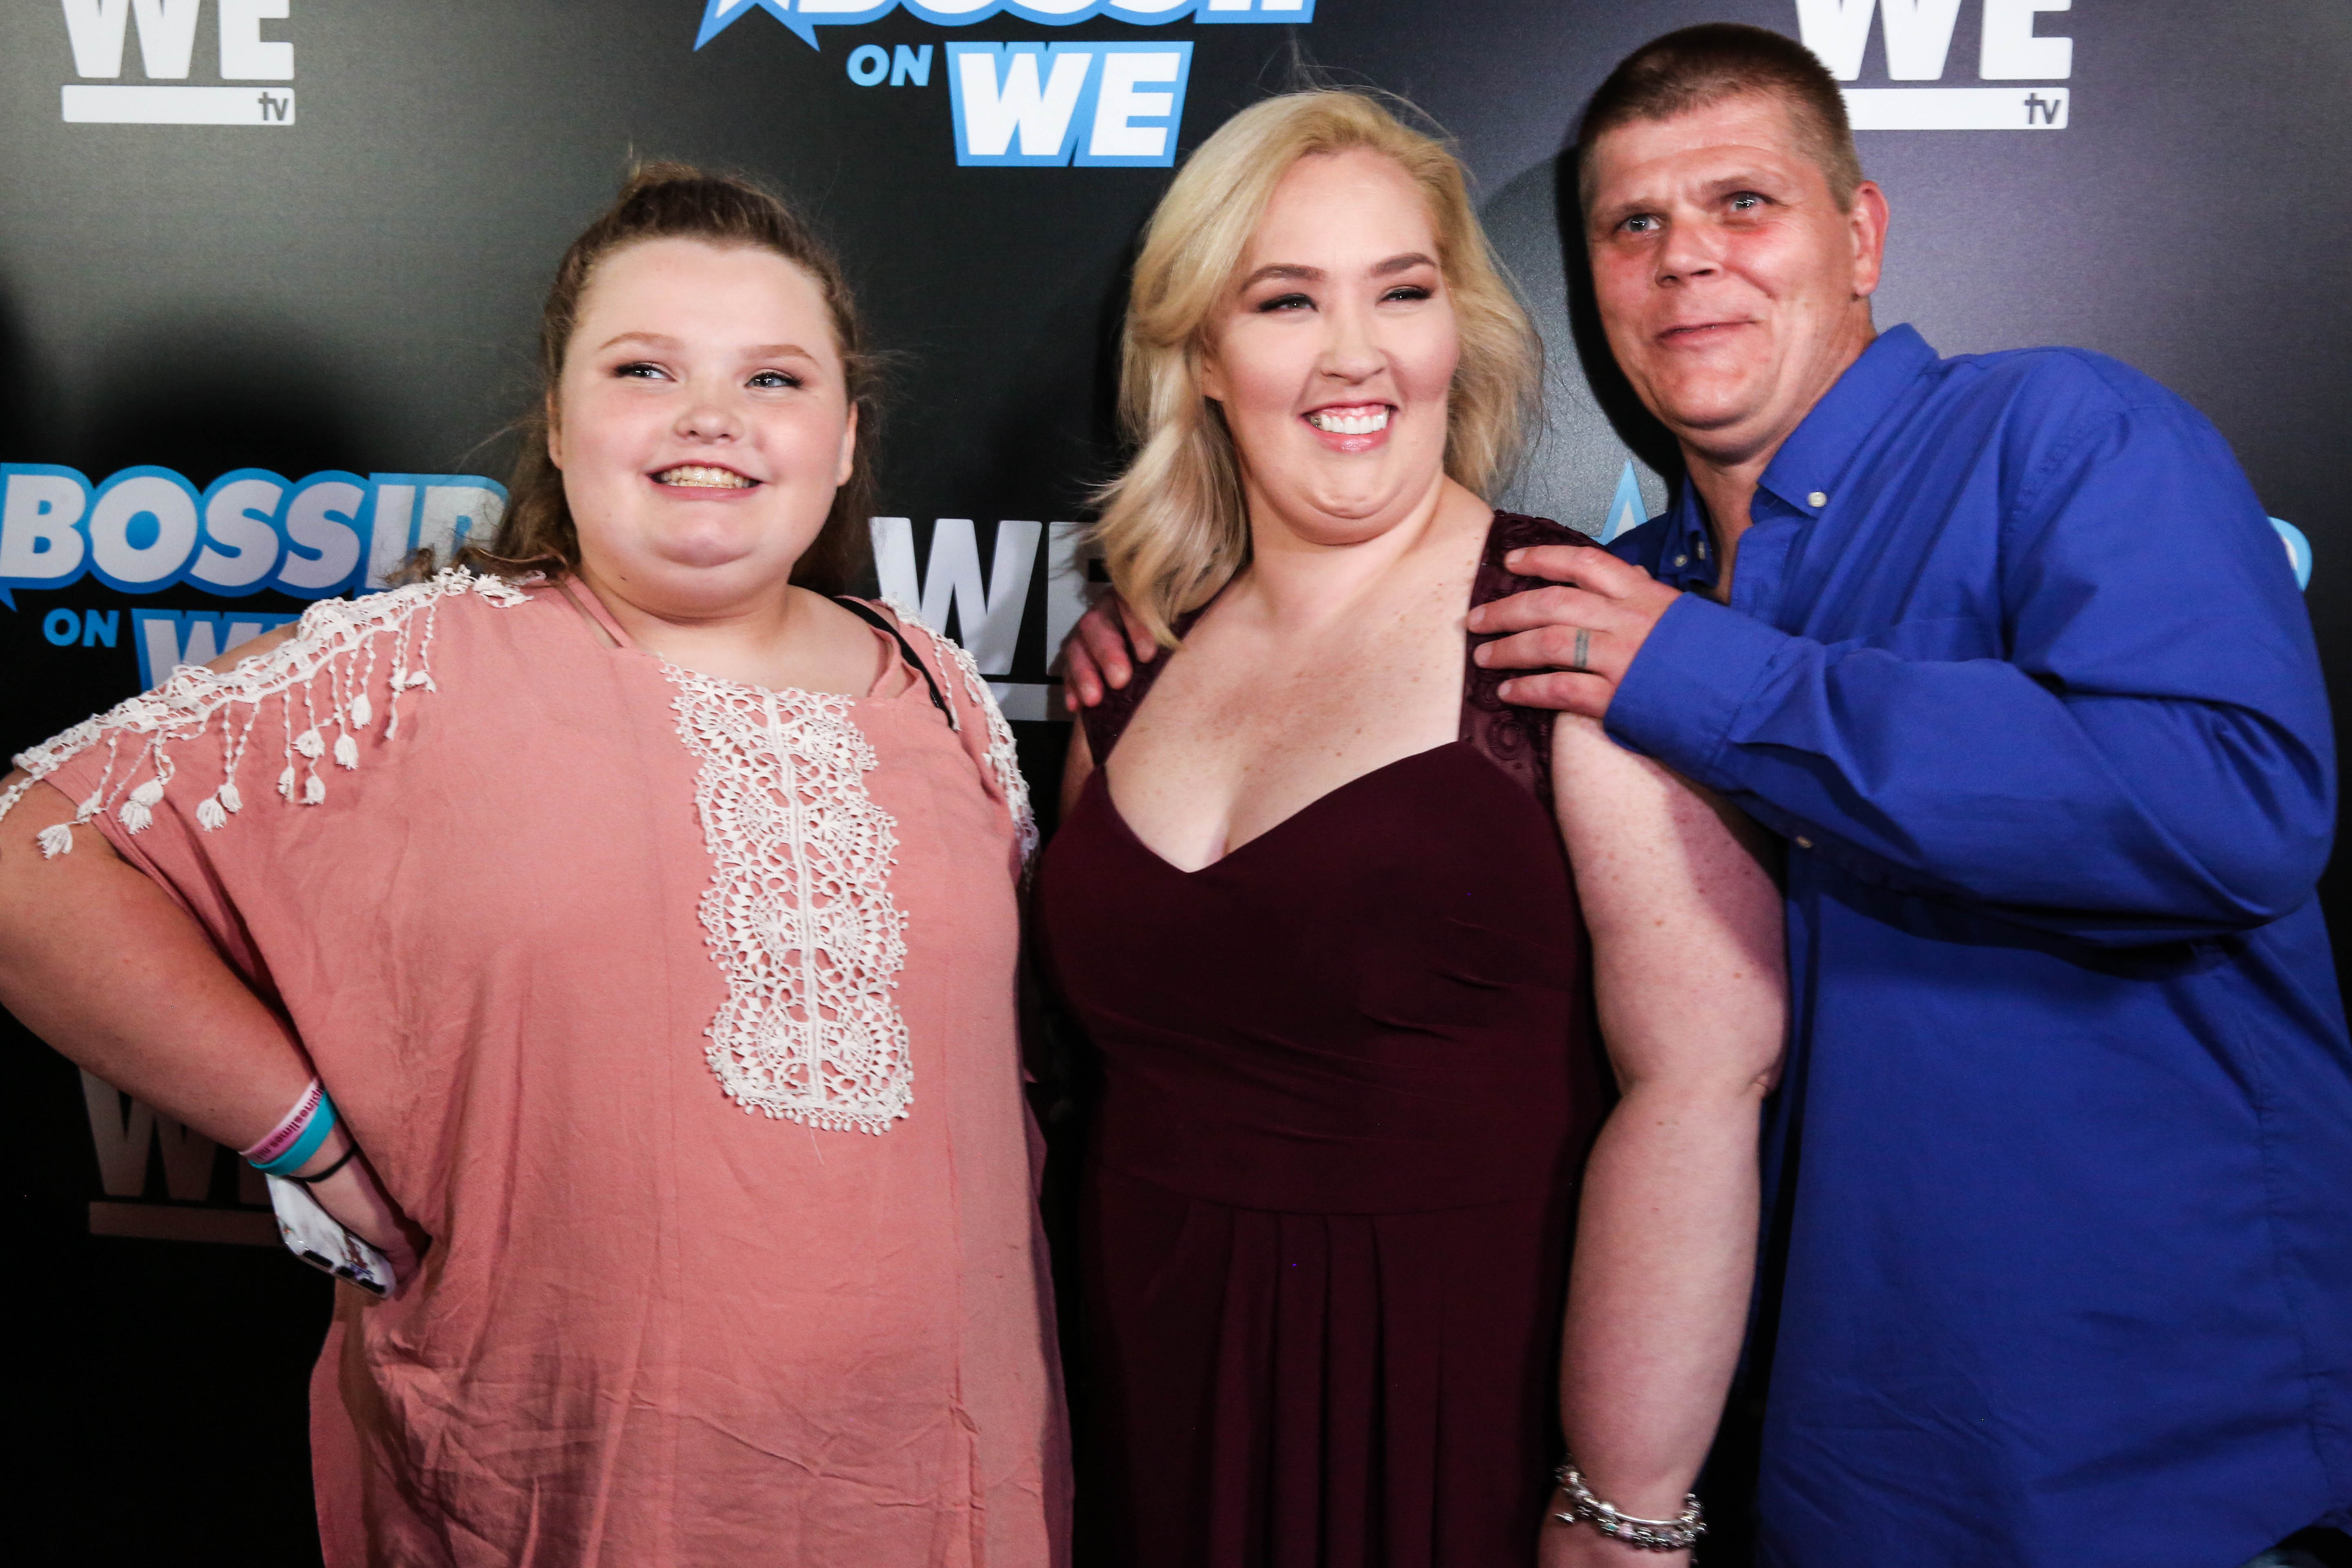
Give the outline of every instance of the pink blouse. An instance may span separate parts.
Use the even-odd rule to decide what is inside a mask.
[[[1034,837],[1008,731],[962,650],[897,612],[945,700],[898,659],[866,698],[765,690],[687,672],[634,647],[589,596],[448,572],[428,583],[311,609],[296,637],[223,675],[194,668],[19,758],[203,921],[231,963],[291,1018],[338,1105],[398,1202],[435,1239],[419,1277],[389,1301],[344,1286],[313,1384],[313,1457],[328,1564],[1041,1565],[1067,1560],[1068,1468],[1045,1260],[1034,1195],[1041,1149],[1024,1103],[1015,1036],[1016,887]]]

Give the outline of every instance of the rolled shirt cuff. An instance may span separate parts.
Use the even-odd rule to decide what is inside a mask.
[[[1698,595],[1686,592],[1654,625],[1617,688],[1605,718],[1604,730],[1619,742],[1708,786],[1727,790],[1738,785],[1719,765],[1736,719],[1795,637]]]

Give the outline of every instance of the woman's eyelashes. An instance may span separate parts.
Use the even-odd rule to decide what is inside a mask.
[[[1252,308],[1255,313],[1275,313],[1316,310],[1317,302],[1310,295],[1294,291],[1270,297],[1256,302]],[[1378,298],[1381,303],[1415,303],[1433,298],[1433,289],[1426,284],[1396,285],[1382,291]]]
[[[746,377],[744,384],[747,387],[767,390],[789,390],[802,388],[806,383],[806,378],[799,372],[772,368],[754,372]],[[614,378],[646,380],[677,380],[665,366],[649,362],[636,361],[615,365],[612,373]]]

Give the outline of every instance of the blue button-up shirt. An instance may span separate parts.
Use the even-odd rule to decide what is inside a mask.
[[[2314,642],[2287,557],[2223,439],[2184,401],[2114,360],[2061,349],[1943,359],[1907,327],[1878,338],[1769,462],[1739,544],[1729,607],[1688,593],[1657,623],[1612,702],[1610,732],[1727,796],[1785,839],[1794,1033],[1768,1145],[1768,1185],[1785,1248],[1752,1354],[1768,1373],[1760,1506],[1764,1562],[1797,1568],[2225,1568],[2352,1502],[2352,1053],[2315,887],[2333,836],[2335,753]],[[1614,547],[1671,584],[1711,585],[1717,570],[1702,510],[1687,486],[1677,506]]]

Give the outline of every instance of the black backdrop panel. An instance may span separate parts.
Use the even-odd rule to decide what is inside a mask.
[[[2067,342],[2120,355],[2189,395],[2233,441],[2264,501],[2316,554],[2308,601],[2338,690],[2348,674],[2340,432],[2352,421],[2341,171],[2352,162],[2352,13],[2333,0],[2228,6],[2150,0],[1923,0],[1881,14],[1871,0],[1182,0],[1171,11],[1001,7],[944,18],[909,3],[814,26],[786,0],[17,0],[0,14],[0,459],[1,741],[13,752],[302,606],[339,568],[353,587],[397,550],[487,522],[530,383],[535,310],[557,255],[637,156],[676,157],[755,174],[797,200],[838,244],[896,371],[878,537],[882,580],[983,651],[1037,783],[1049,787],[1063,741],[1045,659],[1082,594],[1069,555],[1087,492],[1115,459],[1108,393],[1124,266],[1176,155],[1247,102],[1310,71],[1407,94],[1459,137],[1490,226],[1550,345],[1550,426],[1507,500],[1604,535],[1666,497],[1671,451],[1579,357],[1560,217],[1559,159],[1580,103],[1623,51],[1673,26],[1736,18],[1801,35],[1850,75],[1863,122],[1860,143],[1895,212],[1880,321],[1913,321],[1946,353]],[[81,1075],[5,1023],[12,1249],[26,1304],[14,1344],[16,1411],[30,1443],[18,1528],[101,1563],[181,1553],[290,1563],[310,1556],[301,1384],[325,1317],[325,1286],[268,1243],[268,1220],[227,1157]],[[258,575],[223,592],[196,550],[241,536]]]

